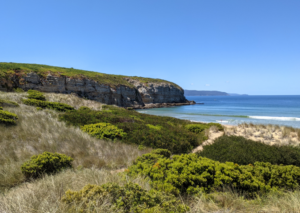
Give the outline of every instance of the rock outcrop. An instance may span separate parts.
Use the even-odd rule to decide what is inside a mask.
[[[30,89],[38,90],[43,92],[62,93],[68,94],[75,93],[79,96],[107,104],[112,104],[123,107],[144,108],[162,107],[169,106],[188,105],[193,103],[186,100],[184,96],[184,91],[180,88],[175,86],[170,83],[150,83],[144,84],[137,80],[126,78],[126,80],[133,86],[131,87],[123,85],[114,86],[98,83],[97,81],[86,78],[72,78],[64,76],[54,76],[49,74],[44,78],[33,72],[21,77],[15,76],[12,79],[13,84],[9,86],[2,81],[0,85],[0,90],[8,91],[13,87],[21,88],[26,91]]]

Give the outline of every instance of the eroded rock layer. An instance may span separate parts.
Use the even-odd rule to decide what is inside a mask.
[[[68,94],[75,93],[81,97],[83,97],[103,103],[117,105],[123,107],[143,108],[147,108],[193,104],[187,100],[184,96],[184,91],[180,88],[168,83],[150,83],[144,84],[135,79],[125,78],[133,86],[131,87],[123,85],[113,86],[99,83],[96,81],[86,78],[72,78],[64,76],[54,76],[50,74],[45,77],[41,77],[33,72],[21,77],[15,76],[12,79],[12,84],[10,85],[2,81],[0,85],[0,90],[4,91],[8,91],[15,87],[21,88],[26,91],[30,89],[38,90],[43,92],[62,93]]]

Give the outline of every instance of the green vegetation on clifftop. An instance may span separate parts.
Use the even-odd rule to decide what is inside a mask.
[[[12,75],[16,75],[20,77],[28,73],[34,72],[43,77],[46,77],[50,73],[56,76],[65,76],[73,78],[86,78],[94,80],[100,83],[105,84],[112,86],[124,85],[133,88],[133,84],[129,83],[125,78],[130,78],[135,80],[139,80],[142,83],[168,83],[174,85],[175,87],[180,88],[179,86],[171,82],[165,80],[159,79],[148,78],[138,77],[134,76],[134,77],[119,75],[115,75],[83,70],[76,69],[52,66],[37,64],[13,63],[8,63],[0,62],[0,81],[5,79],[8,80]]]

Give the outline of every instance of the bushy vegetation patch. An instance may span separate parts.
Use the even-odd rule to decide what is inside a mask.
[[[207,139],[204,132],[198,134],[189,131],[184,127],[192,122],[169,117],[156,116],[139,113],[133,110],[128,110],[112,106],[103,106],[103,110],[99,111],[84,109],[65,113],[60,116],[60,120],[67,122],[67,124],[81,127],[85,125],[101,123],[109,123],[115,126],[119,129],[122,129],[127,135],[121,138],[124,143],[143,145],[141,146],[156,148],[163,148],[168,149],[173,153],[186,153],[191,151],[195,147],[201,144],[205,140]],[[205,127],[209,129],[209,126]]]
[[[27,96],[29,100],[30,99],[34,99],[44,101],[46,100],[46,98],[42,92],[34,90],[29,90],[27,91],[29,95]]]
[[[137,158],[127,172],[130,176],[144,175],[150,178],[152,186],[156,189],[172,193],[176,195],[183,194],[194,194],[200,192],[209,192],[222,190],[224,186],[229,187],[238,192],[248,196],[252,196],[280,188],[289,189],[293,190],[299,186],[300,182],[300,168],[295,166],[272,165],[271,163],[257,162],[252,165],[240,165],[229,162],[223,163],[199,156],[196,154],[190,154],[174,155],[169,159],[161,150],[158,152],[154,151]]]
[[[0,123],[8,125],[12,125],[16,123],[16,121],[18,118],[18,116],[16,114],[6,111],[5,112],[1,106],[2,109],[0,109]]]
[[[208,129],[212,126],[216,126],[219,131],[223,131],[224,129],[222,125],[218,123],[203,123],[199,124],[190,124],[186,125],[186,129],[191,132],[193,132],[197,134],[198,134],[202,132],[206,129]]]
[[[111,139],[109,140],[121,139],[127,135],[122,129],[120,129],[113,125],[108,123],[97,123],[99,124],[94,124],[86,125],[80,128],[85,132],[99,139]]]
[[[23,103],[27,105],[34,106],[42,108],[46,108],[55,110],[63,112],[66,112],[75,110],[75,108],[67,104],[56,102],[51,102],[39,100],[33,99],[22,99]]]
[[[0,99],[0,105],[1,107],[5,106],[10,107],[17,107],[20,105],[17,103],[12,101]]]
[[[115,211],[119,211],[128,213],[132,212],[139,213],[149,213],[160,212],[164,213],[175,212],[182,213],[187,211],[190,209],[186,206],[179,203],[182,203],[172,195],[163,193],[159,191],[153,190],[147,191],[143,189],[138,185],[133,183],[129,183],[124,186],[120,186],[114,183],[108,183],[100,186],[96,185],[86,185],[82,190],[78,191],[67,191],[65,195],[62,199],[62,201],[70,206],[69,212],[75,212],[76,208],[78,210],[77,206],[80,206],[80,212],[96,212],[97,207],[101,206],[106,201],[112,203]]]
[[[286,146],[288,145],[283,146],[273,145],[275,146],[268,145],[263,143],[250,140],[243,137],[237,136],[223,136],[217,139],[216,139],[214,143],[210,145],[204,146],[203,151],[199,152],[199,155],[205,157],[222,162],[226,162],[227,161],[236,163],[242,165],[253,164],[257,161],[265,162],[269,162],[273,164],[293,165],[300,166],[300,147]]]
[[[72,166],[71,162],[72,163],[73,159],[70,157],[63,154],[55,153],[45,152],[39,155],[33,155],[30,160],[24,163],[21,167],[22,172],[25,176],[27,178],[37,178],[44,174],[51,174],[56,173],[64,169],[73,167]]]
[[[3,110],[3,107],[0,106],[0,110]]]

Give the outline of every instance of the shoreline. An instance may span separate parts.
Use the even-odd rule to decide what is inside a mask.
[[[187,102],[179,103],[155,103],[145,104],[145,106],[138,106],[128,107],[126,108],[139,109],[146,109],[159,108],[163,108],[176,106],[193,105],[197,103],[194,101],[185,101]]]

